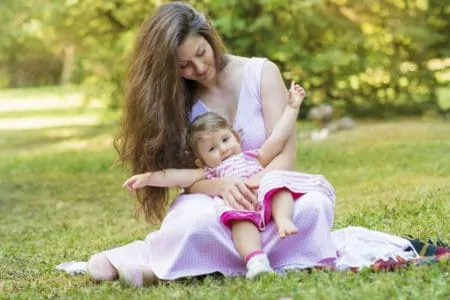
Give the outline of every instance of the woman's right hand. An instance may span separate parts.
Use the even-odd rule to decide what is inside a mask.
[[[219,179],[220,183],[219,188],[219,194],[223,199],[225,203],[230,207],[234,209],[244,210],[255,210],[257,203],[257,198],[255,194],[245,183],[245,179],[236,177],[224,177]]]

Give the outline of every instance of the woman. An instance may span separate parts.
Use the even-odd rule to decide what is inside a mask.
[[[116,138],[116,145],[122,161],[131,166],[134,174],[169,168],[191,167],[185,151],[185,132],[190,120],[207,111],[213,111],[222,116],[242,134],[242,149],[246,151],[261,146],[281,114],[286,102],[287,91],[279,71],[275,64],[265,59],[239,57],[226,54],[220,37],[207,19],[188,4],[173,2],[161,6],[151,18],[144,22],[138,35],[130,65],[121,134]],[[164,214],[168,201],[168,189],[148,187],[136,194],[148,222],[163,221],[159,230],[149,234],[144,241],[136,241],[127,245],[95,254],[88,262],[88,272],[96,280],[111,280],[117,278],[119,271],[124,279],[132,284],[140,286],[152,278],[169,279],[219,272],[225,275],[245,274],[246,268],[233,244],[230,230],[219,223],[211,196],[221,196],[230,207],[251,209],[256,200],[251,188],[257,186],[265,171],[279,169],[293,169],[296,151],[294,132],[282,151],[264,170],[247,181],[237,178],[226,178],[197,181],[173,202],[165,218]],[[336,251],[331,240],[330,231],[333,222],[334,190],[322,176],[314,176],[313,191],[308,192],[295,202],[293,220],[300,233],[281,240],[273,223],[269,223],[261,235],[263,249],[268,255],[275,270],[334,262]]]

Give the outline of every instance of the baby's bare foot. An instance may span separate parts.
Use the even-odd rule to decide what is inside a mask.
[[[295,225],[291,220],[287,218],[282,218],[284,219],[280,219],[276,222],[278,229],[280,237],[283,238],[289,235],[296,234],[298,231],[297,227]]]

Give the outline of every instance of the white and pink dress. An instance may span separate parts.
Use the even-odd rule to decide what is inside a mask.
[[[289,171],[269,171],[262,179],[258,191],[258,208],[255,210],[238,210],[228,207],[219,197],[215,197],[218,203],[218,216],[222,223],[228,227],[231,227],[231,221],[238,220],[248,220],[255,224],[261,231],[265,229],[266,224],[270,222],[272,218],[271,209],[271,203],[273,195],[280,190],[288,190],[293,196],[294,200],[299,199],[302,195],[308,191],[316,189],[316,182],[324,179],[313,175]],[[205,174],[208,179],[213,179],[227,176],[234,177],[249,178],[263,170],[263,166],[257,161],[258,150],[250,150],[230,157],[217,166],[213,168],[208,167],[204,169]],[[334,193],[333,189],[328,186],[328,194],[332,197]]]
[[[219,272],[227,276],[246,274],[246,266],[233,243],[230,229],[217,219],[217,202],[211,197],[201,194],[181,194],[174,201],[159,230],[149,233],[144,241],[137,241],[104,252],[111,263],[117,268],[122,263],[148,264],[158,278],[167,280],[183,277],[200,275]],[[330,232],[332,226],[335,201],[334,189],[323,176],[284,171],[268,172],[261,182],[259,191],[260,195],[267,195],[267,189],[278,186],[283,188],[287,186],[298,195],[302,195],[300,200],[294,202],[293,221],[300,233],[280,239],[275,223],[269,221],[261,233],[262,250],[267,254],[274,269],[304,268],[325,263],[332,263],[336,257],[336,249],[333,243]],[[235,121],[233,128],[242,133],[241,144],[243,151],[259,149],[266,139],[266,132],[261,103],[261,79],[265,58],[252,58],[247,61],[244,71]],[[197,116],[209,111],[207,106],[199,99],[193,107],[190,117],[192,121]]]

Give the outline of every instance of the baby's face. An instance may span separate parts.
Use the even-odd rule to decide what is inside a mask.
[[[199,138],[197,142],[197,152],[200,157],[199,158],[203,163],[205,165],[212,168],[218,166],[222,162],[231,156],[241,153],[241,148],[240,143],[234,133],[227,129],[221,129],[214,132],[207,132],[201,133]]]

